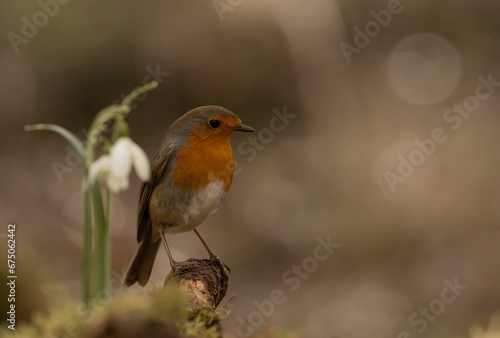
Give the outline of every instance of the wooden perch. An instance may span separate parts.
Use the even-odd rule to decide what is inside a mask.
[[[219,259],[214,257],[209,259],[197,259],[191,258],[186,261],[179,262],[167,277],[165,281],[165,286],[169,283],[174,282],[178,284],[188,298],[192,309],[195,310],[201,308],[210,308],[215,309],[226,294],[228,283],[228,277],[230,270],[228,266]]]
[[[202,324],[205,329],[222,334],[219,315],[214,311],[224,297],[227,291],[230,269],[223,261],[216,257],[208,259],[195,259],[191,258],[186,261],[179,262],[167,277],[164,285],[171,283],[176,283],[184,293],[188,300],[187,318],[194,326]]]

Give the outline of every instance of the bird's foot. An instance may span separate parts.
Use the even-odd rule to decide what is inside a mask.
[[[170,266],[173,271],[176,271],[179,267],[181,264],[179,262],[172,260],[170,260]]]
[[[210,259],[216,261],[219,267],[226,277],[228,277],[228,276],[231,271],[230,267],[221,259],[215,254],[211,252]]]

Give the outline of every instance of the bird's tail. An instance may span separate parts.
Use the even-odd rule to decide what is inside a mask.
[[[139,247],[134,257],[125,274],[122,282],[124,286],[130,287],[137,282],[142,286],[145,286],[149,280],[152,269],[158,250],[161,241],[159,240],[152,242],[150,238],[145,239],[140,243]]]

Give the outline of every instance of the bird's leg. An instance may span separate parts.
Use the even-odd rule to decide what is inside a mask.
[[[202,243],[205,248],[209,254],[210,258],[211,259],[216,260],[219,265],[219,266],[224,273],[226,272],[226,270],[230,272],[230,270],[229,266],[216,255],[209,247],[205,241],[196,229],[194,229],[194,231],[197,236]]]
[[[215,253],[211,250],[205,241],[202,237],[197,230],[198,229],[194,229],[194,231],[197,236],[200,240],[207,251],[209,253],[210,257],[211,258],[216,257]]]
[[[171,268],[175,270],[175,269],[178,264],[173,258],[168,245],[165,235],[162,230],[161,232],[160,230],[160,234],[166,251],[169,259],[169,261]]]

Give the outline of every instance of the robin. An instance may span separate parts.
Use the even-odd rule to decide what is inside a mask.
[[[195,228],[202,223],[219,208],[232,182],[234,170],[233,154],[230,143],[230,136],[234,131],[254,132],[254,129],[241,123],[240,119],[229,110],[218,106],[202,106],[188,112],[176,120],[169,128],[151,164],[151,179],[142,184],[138,208],[138,222],[137,239],[139,247],[124,277],[123,284],[129,287],[137,282],[143,287],[148,282],[159,247],[162,240],[167,252],[171,266],[174,270],[176,263],[171,254],[164,233],[173,233],[194,231],[212,258],[218,259]]]

